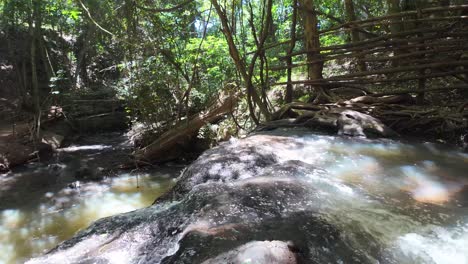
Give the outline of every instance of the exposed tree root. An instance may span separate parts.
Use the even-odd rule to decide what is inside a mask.
[[[373,96],[361,96],[345,101],[340,101],[334,104],[321,104],[291,103],[286,105],[274,114],[275,119],[283,121],[270,122],[261,129],[272,129],[276,126],[282,127],[302,125],[306,124],[310,127],[328,130],[332,129],[340,130],[340,124],[336,123],[341,117],[341,122],[347,118],[355,119],[362,128],[373,130],[378,135],[382,136],[395,135],[387,130],[381,134],[376,127],[385,128],[387,127],[400,134],[425,136],[434,139],[444,139],[453,143],[458,143],[459,139],[468,131],[468,103],[464,102],[459,103],[448,106],[441,106],[425,105],[427,106],[414,105],[414,98],[408,94],[377,97]],[[366,115],[356,119],[355,111],[356,112]],[[385,126],[380,125],[373,127],[373,124],[377,124],[381,121]],[[351,111],[352,116],[347,116],[346,111]],[[292,122],[289,118],[295,118]],[[363,134],[358,131],[357,135]]]

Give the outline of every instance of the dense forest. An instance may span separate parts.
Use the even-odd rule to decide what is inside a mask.
[[[1,5],[2,90],[9,106],[35,120],[34,134],[40,135],[40,123],[46,120],[45,114],[60,109],[72,118],[75,112],[66,107],[73,103],[66,100],[88,94],[90,99],[124,100],[123,106],[132,123],[139,122],[158,136],[213,105],[213,101],[229,89],[239,104],[232,116],[217,129],[226,135],[250,132],[259,123],[301,114],[294,109],[317,111],[317,107],[300,105],[294,103],[347,105],[351,108],[364,108],[399,132],[420,132],[457,143],[466,129],[466,77],[465,44],[466,8],[461,1],[297,1],[242,1],[222,2],[214,1],[152,2],[124,1],[120,2],[74,1],[3,1]],[[372,111],[361,104],[382,104]],[[201,127],[184,135],[189,137]],[[101,98],[94,98],[92,94],[101,94]],[[417,104],[422,107],[401,107]]]
[[[15,186],[27,186],[39,176],[26,176],[22,185],[15,167],[42,165],[49,175],[63,170],[74,177],[61,181],[70,188],[78,190],[80,182],[101,180],[118,171],[134,171],[170,162],[183,163],[197,159],[182,175],[173,189],[156,200],[156,205],[183,199],[190,193],[193,201],[212,198],[198,196],[195,186],[202,182],[218,181],[229,182],[263,173],[269,168],[271,158],[258,149],[262,145],[282,149],[287,145],[305,148],[304,142],[284,143],[289,134],[274,135],[275,139],[258,135],[305,128],[320,134],[335,135],[344,147],[327,148],[326,153],[354,150],[353,140],[391,138],[396,141],[428,141],[460,153],[468,151],[468,1],[460,0],[115,0],[0,0],[0,168],[1,199],[14,202]],[[218,241],[185,235],[179,252],[146,254],[149,263],[190,263],[189,251],[197,252],[194,263],[256,263],[236,261],[230,247],[217,245]],[[306,263],[315,258],[327,263],[331,257],[302,244],[308,237],[294,244],[254,245],[256,249],[271,257],[265,248],[278,247],[283,254],[270,263]],[[63,155],[84,142],[102,152],[109,140],[120,139],[112,131],[123,133],[130,146],[97,157],[83,153],[62,163]],[[336,241],[327,245],[357,263],[367,262],[366,256],[346,246],[346,241]],[[184,232],[174,227],[165,231],[178,235],[195,231],[221,238],[225,231],[199,224]],[[278,233],[289,232],[282,221],[297,222],[298,226],[321,225],[318,218],[312,224],[297,216],[269,224],[279,226]],[[256,196],[248,187],[257,181],[229,187],[230,202],[242,204],[243,198],[232,194],[246,186],[245,195]],[[265,198],[287,204],[290,199],[306,200],[304,190],[283,182],[297,197]],[[466,165],[466,156],[457,156],[447,170],[452,172]],[[57,254],[88,235],[82,234],[54,250]],[[106,228],[127,233],[110,223],[101,222],[91,232]],[[300,172],[305,164],[288,163],[282,170]],[[466,176],[460,188],[448,188],[466,199]],[[192,245],[198,243],[216,249],[213,256]],[[395,162],[397,154],[378,154],[385,158],[385,165]],[[173,226],[170,214],[162,213],[158,220]],[[243,161],[242,172],[223,166]],[[61,263],[52,253],[51,259],[39,259],[37,263]],[[244,244],[239,241],[237,250],[250,256]],[[397,155],[412,157],[411,148],[406,148]],[[216,177],[210,174],[219,164],[223,168]],[[198,205],[187,205],[184,210],[199,210]],[[102,135],[90,145],[90,135]],[[226,159],[221,162],[215,158],[215,151]],[[418,148],[418,154],[422,162],[425,151]],[[418,180],[410,180],[412,186],[422,186]],[[452,194],[434,203],[450,201]],[[239,230],[248,234],[250,229],[242,225]],[[114,149],[122,143],[109,141]],[[269,233],[268,240],[281,239]],[[165,237],[165,246],[174,242]],[[238,151],[227,144],[238,144]],[[373,260],[385,259],[383,253]],[[292,230],[298,236],[304,230]],[[47,186],[52,181],[44,175]],[[251,241],[243,235],[240,241]],[[225,211],[232,217],[237,213]],[[401,164],[401,173],[407,173]]]

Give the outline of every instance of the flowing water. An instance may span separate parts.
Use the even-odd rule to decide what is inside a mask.
[[[122,144],[123,138],[120,134],[110,134],[106,136],[88,137],[80,140],[80,144],[71,146],[60,150],[53,165],[33,164],[20,168],[15,169],[12,173],[0,176],[0,264],[21,263],[32,257],[37,256],[55,247],[58,243],[71,238],[77,231],[88,226],[94,221],[101,218],[142,208],[151,205],[157,197],[164,193],[174,185],[174,178],[180,174],[181,167],[166,167],[131,173],[111,173],[112,176],[99,181],[76,181],[72,174],[78,169],[76,161],[88,161],[97,160],[95,166],[113,166],[110,160],[117,161],[115,156],[125,154],[128,147]]]
[[[335,200],[334,209],[324,215],[329,221],[350,231],[356,226],[365,227],[365,231],[400,259],[399,263],[432,263],[449,264],[453,263],[468,264],[468,154],[439,145],[430,143],[401,142],[389,140],[374,140],[329,136],[296,132],[289,144],[283,146],[274,146],[274,151],[283,160],[298,160],[326,169],[336,181],[332,185],[337,189],[332,191],[335,197],[323,197],[319,199]],[[291,139],[291,131],[271,132],[275,136],[287,136]],[[309,175],[316,184],[329,180]]]
[[[312,200],[323,201],[322,217],[340,229],[349,231],[358,246],[366,250],[365,238],[360,246],[360,238],[352,230],[361,230],[376,241],[400,263],[457,263],[468,264],[468,155],[446,147],[429,143],[403,142],[388,140],[373,140],[313,134],[303,131],[277,130],[258,137],[252,137],[251,143],[258,145],[257,152],[275,153],[280,162],[296,160],[325,169],[329,176],[325,177],[311,173],[307,175],[319,191]],[[0,211],[0,263],[15,263],[40,253],[73,235],[75,231],[86,226],[92,221],[98,218],[131,210],[149,205],[159,194],[173,185],[174,169],[167,172],[157,171],[140,175],[139,180],[140,189],[136,188],[136,175],[125,174],[97,183],[85,183],[78,189],[63,188],[53,191],[42,192],[40,196],[30,195],[34,202],[6,207]],[[85,145],[74,149],[102,149],[102,145]],[[242,156],[239,160],[249,163],[249,156]],[[217,167],[213,166],[210,170],[217,174]],[[273,173],[290,173],[278,170]],[[256,175],[239,175],[243,178]],[[22,192],[27,198],[29,193]],[[234,140],[230,144],[239,144]]]

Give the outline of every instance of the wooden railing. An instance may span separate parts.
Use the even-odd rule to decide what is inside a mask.
[[[264,50],[274,49],[283,51],[283,55],[277,57],[281,63],[270,67],[269,71],[282,71],[291,68],[305,67],[311,64],[343,60],[348,60],[365,64],[365,70],[361,71],[357,70],[334,76],[327,76],[322,79],[308,79],[292,80],[288,82],[278,82],[273,85],[299,84],[310,85],[319,85],[326,88],[347,87],[361,87],[366,88],[371,85],[374,91],[377,84],[396,84],[407,83],[404,87],[413,87],[408,92],[413,92],[423,96],[424,92],[439,91],[446,89],[468,89],[468,39],[468,15],[461,15],[468,13],[468,5],[456,5],[458,6],[437,7],[404,12],[357,21],[348,22],[320,31],[320,35],[341,34],[348,34],[352,29],[367,33],[360,36],[373,36],[359,41],[336,45],[322,46],[315,50],[296,50],[291,52],[289,48],[292,41],[301,42],[302,37],[268,45],[265,45]],[[434,87],[426,88],[426,81],[438,78],[450,78],[451,87]],[[405,29],[391,33],[387,30],[382,30],[386,25],[399,24],[404,25]],[[319,52],[317,59],[306,61],[304,54]],[[291,63],[290,58],[294,58],[295,63]]]

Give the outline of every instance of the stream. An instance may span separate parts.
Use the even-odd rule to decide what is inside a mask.
[[[457,263],[464,264],[468,263],[468,154],[457,151],[445,146],[431,143],[403,142],[382,139],[376,140],[305,134],[299,132],[293,141],[301,147],[286,147],[282,150],[278,150],[283,161],[298,160],[326,169],[335,182],[332,195],[342,196],[333,203],[334,208],[324,215],[329,221],[344,229],[363,228],[365,233],[381,244],[389,259],[383,258],[378,262],[385,263]],[[325,180],[310,176],[316,185]],[[280,134],[290,136],[289,132]]]
[[[118,132],[94,136],[85,136],[69,147],[61,149],[48,161],[49,165],[37,162],[16,168],[11,172],[0,176],[0,264],[23,263],[31,257],[35,257],[51,249],[61,242],[70,238],[79,230],[87,227],[94,221],[101,218],[138,209],[151,205],[155,198],[167,191],[175,184],[174,179],[179,175],[182,168],[178,167],[161,167],[149,170],[134,172],[107,171],[104,178],[95,181],[83,179],[77,181],[78,166],[85,166],[111,169],[129,153],[130,147],[126,142],[126,137]]]
[[[27,188],[19,193],[27,203],[13,201],[0,206],[0,263],[17,263],[51,248],[99,218],[148,206],[161,194],[176,184],[169,195],[164,195],[156,205],[98,221],[46,256],[34,259],[30,263],[60,263],[64,261],[94,263],[231,263],[264,263],[271,243],[297,261],[279,263],[411,263],[468,264],[468,154],[438,144],[380,139],[375,140],[315,134],[303,129],[277,129],[252,135],[244,139],[233,139],[207,151],[184,172],[175,184],[173,178],[179,175],[181,168],[162,168],[138,174],[140,188],[136,188],[136,174],[123,174],[97,182],[82,183],[80,188],[51,188],[40,191],[40,195],[33,194],[36,190]],[[97,154],[89,149],[98,149],[107,144],[93,146],[92,141],[74,148],[86,151],[87,158]],[[31,173],[37,167],[32,165],[14,173]],[[115,143],[108,143],[115,150]]]

